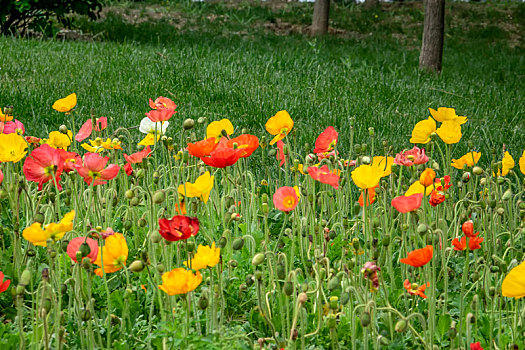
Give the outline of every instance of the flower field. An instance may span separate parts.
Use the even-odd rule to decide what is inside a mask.
[[[375,130],[370,126],[367,139],[355,140],[353,119],[343,134],[332,126],[320,126],[309,150],[298,144],[293,116],[283,109],[268,117],[262,131],[254,135],[235,127],[235,120],[180,117],[176,101],[161,96],[144,104],[145,114],[139,125],[117,125],[110,117],[78,114],[75,93],[57,100],[50,108],[71,120],[42,138],[35,130],[26,130],[14,107],[5,107],[0,115],[0,167],[3,263],[0,267],[1,343],[4,348],[103,348],[112,349],[229,348],[242,349],[385,348],[524,349],[525,341],[524,183],[525,150],[478,149],[461,130],[470,120],[447,106],[423,111],[404,147],[377,140]],[[463,142],[469,150],[466,154],[454,154],[451,146]]]

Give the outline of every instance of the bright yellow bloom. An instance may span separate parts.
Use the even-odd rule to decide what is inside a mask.
[[[358,167],[352,171],[351,175],[352,179],[357,186],[362,189],[366,189],[373,188],[377,186],[385,171],[377,167],[363,164]]]
[[[47,144],[56,149],[62,149],[67,150],[67,148],[71,145],[72,139],[72,133],[69,129],[67,134],[64,134],[59,131],[53,131],[49,133],[49,137],[46,141]]]
[[[421,173],[419,181],[423,186],[428,187],[433,185],[434,184],[434,180],[436,176],[436,174],[434,170],[430,168],[427,168]]]
[[[53,241],[57,241],[63,238],[64,234],[72,230],[73,228],[73,222],[75,215],[75,211],[73,210],[65,215],[62,220],[58,223],[51,223],[47,225],[42,229],[41,223],[35,222],[30,226],[23,230],[23,237],[32,243],[36,246],[47,246],[47,240],[52,239]]]
[[[507,275],[503,281],[502,286],[502,295],[506,297],[513,297],[517,299],[525,297],[525,261],[519,265],[513,268]]]
[[[301,197],[301,195],[300,190],[298,186],[293,186],[294,191],[295,190],[298,200],[299,201]]]
[[[184,262],[184,265],[194,270],[200,270],[208,267],[212,267],[218,264],[220,260],[220,248],[215,248],[215,242],[213,242],[211,247],[207,246],[199,245],[197,249],[197,252],[193,258],[189,261]]]
[[[520,159],[519,160],[519,164],[520,170],[525,176],[525,150],[524,150],[522,155]]]
[[[411,143],[418,143],[425,144],[430,141],[430,137],[432,133],[436,132],[436,122],[430,116],[428,119],[420,121],[421,122],[416,123],[412,132],[412,136],[410,140]]]
[[[481,152],[470,152],[458,159],[452,159],[452,161],[451,165],[456,168],[462,170],[465,166],[470,167],[471,167],[475,165],[479,160],[481,156]]]
[[[223,131],[228,135],[232,135],[234,132],[234,128],[230,120],[226,119],[223,119],[219,121],[215,121],[209,124],[206,131],[206,139],[213,138],[215,138],[217,143],[224,135],[223,136]]]
[[[154,133],[149,133],[144,137],[145,138],[138,143],[139,146],[143,146],[145,147],[154,145],[156,141],[157,142],[158,142],[160,138],[160,134],[157,134],[156,136],[156,140],[155,142],[155,137]]]
[[[458,122],[461,125],[467,122],[467,118],[463,116],[457,116],[455,110],[456,109],[445,107],[439,107],[437,111],[431,108],[429,108],[430,113],[435,120],[439,122],[452,121]]]
[[[16,163],[22,159],[26,154],[27,144],[24,138],[16,133],[9,134],[0,134],[0,162],[11,162]]]
[[[265,127],[268,132],[272,135],[276,136],[270,141],[270,145],[274,144],[278,141],[284,139],[285,136],[289,134],[293,127],[294,123],[288,112],[284,110],[278,112],[266,122]]]
[[[461,124],[457,121],[451,120],[447,120],[442,123],[442,125],[436,130],[436,134],[442,139],[442,141],[448,144],[454,144],[459,142],[462,136],[461,128]]]
[[[0,108],[0,122],[8,122],[13,120],[13,116],[12,116],[8,114],[3,114],[2,108]]]
[[[205,203],[207,203],[211,191],[214,185],[214,176],[211,176],[209,171],[206,171],[203,175],[199,176],[194,183],[186,182],[185,184],[178,187],[178,192],[188,198],[197,197],[201,199]]]
[[[498,169],[498,173],[496,174],[493,173],[493,176],[506,176],[509,172],[515,166],[515,162],[512,157],[509,153],[510,152],[506,151],[502,160],[502,170]],[[520,162],[520,166],[521,168],[521,164]]]
[[[89,140],[90,144],[86,143],[81,144],[82,147],[87,150],[87,151],[96,153],[101,152],[105,149],[110,150],[118,149],[122,150],[121,143],[118,139],[114,139],[113,141],[109,138],[108,137],[106,141],[104,141],[100,138],[96,138],[95,140]]]
[[[172,270],[163,274],[162,277],[163,284],[158,286],[161,290],[165,292],[169,295],[185,294],[195,289],[199,286],[202,281],[202,276],[199,271],[194,274],[189,270],[182,268],[176,268]]]
[[[385,177],[391,174],[392,170],[391,171],[392,163],[393,165],[395,159],[394,157],[376,156],[374,157],[371,165],[380,169],[384,172],[382,176],[383,177]]]
[[[128,257],[128,247],[124,236],[120,233],[115,233],[106,238],[104,246],[100,248],[96,259],[93,263],[101,267],[103,259],[104,273],[110,273],[115,272],[121,269],[126,265],[126,261]],[[102,268],[98,268],[94,271],[97,276],[103,276]]]
[[[77,97],[75,93],[72,93],[66,97],[58,100],[53,104],[52,108],[59,112],[63,112],[68,113],[76,106],[77,102]]]
[[[404,195],[406,196],[410,196],[414,194],[421,193],[425,193],[426,197],[430,195],[434,189],[434,185],[431,185],[426,187],[422,185],[419,181],[415,181],[409,188]]]

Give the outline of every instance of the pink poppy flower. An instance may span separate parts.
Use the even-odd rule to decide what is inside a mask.
[[[392,206],[396,209],[401,213],[407,213],[416,210],[421,206],[423,195],[422,193],[417,193],[410,196],[401,196],[394,198],[391,202]]]
[[[332,151],[337,143],[338,137],[338,133],[333,126],[329,126],[319,135],[315,142],[315,148],[313,152],[317,154],[324,153]]]
[[[280,161],[280,162],[279,166],[283,166],[281,165],[285,164],[286,158],[284,152],[284,147],[285,143],[280,140],[279,142],[278,140],[276,144],[277,148],[276,159]]]
[[[92,119],[90,118],[84,123],[75,137],[76,142],[80,142],[82,141],[90,136],[93,130],[93,123]],[[96,131],[100,131],[104,130],[107,126],[107,118],[105,117],[101,117],[96,119],[95,127],[94,128]]]
[[[299,199],[296,191],[293,187],[283,186],[276,190],[273,196],[273,201],[274,205],[277,209],[281,211],[288,212],[292,211],[298,205]]]
[[[78,164],[82,163],[82,160],[79,154],[74,152],[68,152],[62,149],[58,149],[59,152],[64,162],[64,165],[63,172],[68,173],[70,173],[75,170],[74,165],[74,164]]]
[[[134,153],[130,155],[124,154],[124,157],[127,162],[124,167],[125,172],[129,177],[133,173],[133,169],[132,164],[141,163],[142,163],[143,159],[147,157],[151,154],[151,150],[150,146],[148,146],[141,151]]]
[[[89,248],[89,253],[85,256],[90,259],[92,263],[95,261],[98,255],[98,243],[94,239],[82,237],[77,237],[72,239],[69,243],[67,247],[67,253],[70,258],[76,263],[80,263],[76,258],[77,253],[81,248],[82,244],[86,243]]]
[[[426,163],[429,159],[425,154],[425,149],[421,149],[415,146],[410,150],[406,150],[397,154],[394,161],[394,164],[406,166],[411,166],[415,164],[422,164]]]
[[[0,133],[8,134],[13,133],[17,133],[21,135],[25,134],[25,129],[23,123],[15,119],[13,121],[5,122],[6,123],[0,122]]]
[[[120,167],[115,164],[111,164],[106,168],[105,168],[108,161],[109,161],[109,157],[103,157],[96,153],[86,153],[83,160],[83,164],[75,164],[74,166],[77,171],[79,175],[83,177],[85,182],[90,186],[93,181],[93,186],[108,183],[105,181],[115,178],[118,174]]]
[[[170,109],[174,110],[178,107],[177,106],[171,99],[167,98],[160,96],[162,97],[158,97],[154,102],[150,97],[149,101],[149,105],[151,109],[159,109],[157,110],[164,109]]]
[[[325,165],[320,168],[313,166],[309,167],[307,170],[309,174],[313,179],[322,183],[327,184],[331,186],[335,189],[338,189],[338,183],[340,176],[330,171],[327,165]]]
[[[153,122],[160,122],[169,120],[175,112],[173,109],[154,109],[156,110],[152,110],[148,113],[146,113],[146,116]]]
[[[3,181],[4,176],[2,171],[1,170],[0,168],[0,185]]]
[[[53,148],[46,144],[45,143],[31,152],[30,154],[25,160],[23,167],[23,171],[28,181],[38,182],[38,191],[42,190],[42,185],[50,180],[54,182],[53,178],[56,180],[59,190],[63,189],[60,184],[60,176],[63,170],[64,162],[58,149]]]

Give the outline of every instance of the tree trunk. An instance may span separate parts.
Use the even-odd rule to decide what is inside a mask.
[[[427,69],[436,72],[440,72],[442,67],[442,56],[443,52],[444,30],[445,8],[445,0],[424,0],[425,11],[424,14],[424,27],[421,52],[420,54],[419,67],[421,69]]]
[[[325,35],[328,30],[328,24],[330,4],[330,0],[316,0],[315,2],[314,9],[312,25],[311,31],[313,35]]]

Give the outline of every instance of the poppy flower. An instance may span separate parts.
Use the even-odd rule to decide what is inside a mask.
[[[276,159],[280,161],[279,166],[283,166],[284,163],[285,165],[286,160],[286,156],[284,153],[284,145],[285,145],[283,141],[279,140],[278,142],[277,140],[276,147],[277,145]]]
[[[88,257],[93,264],[97,258],[98,254],[98,243],[94,239],[82,237],[77,237],[72,239],[69,243],[67,247],[67,252],[68,256],[72,259],[72,261],[76,263],[81,263],[77,259],[77,252],[79,251],[83,252],[83,256]],[[84,247],[89,248],[89,252],[84,251]],[[83,246],[84,243],[87,246]]]
[[[329,152],[334,149],[337,143],[338,139],[338,133],[333,126],[329,126],[319,135],[315,142],[315,147],[313,152],[317,154],[320,153],[324,153]]]
[[[396,159],[392,157],[378,156],[374,156],[373,159],[371,166],[376,168],[380,170],[377,171],[383,172],[382,177],[385,177],[391,174],[391,167],[395,160]]]
[[[432,191],[429,200],[429,202],[432,207],[434,207],[445,201],[446,198],[444,194],[440,191],[434,191],[436,190]]]
[[[235,149],[231,147],[228,147],[226,138],[222,138],[219,143],[217,147],[212,151],[208,157],[201,157],[200,159],[206,164],[213,167],[218,168],[224,168],[231,165],[235,164],[244,153],[244,149]]]
[[[246,158],[250,156],[259,146],[259,140],[256,136],[248,134],[243,134],[227,141],[227,145],[230,147],[235,148],[234,145],[236,144],[238,149],[243,149],[244,151],[241,157]]]
[[[170,109],[174,110],[178,107],[177,106],[171,99],[160,96],[153,101],[150,97],[149,101],[149,105],[151,109]]]
[[[7,279],[6,280],[4,274],[1,270],[0,273],[0,293],[2,293],[7,290],[10,285],[11,281],[12,280]]]
[[[296,208],[299,201],[299,197],[298,197],[296,189],[292,187],[284,186],[276,190],[273,196],[273,202],[275,207],[280,211],[289,212]]]
[[[94,263],[95,264],[101,267],[94,270],[96,275],[102,277],[104,273],[112,273],[120,270],[125,266],[128,256],[128,246],[124,237],[121,233],[115,233],[104,240],[104,246],[98,248],[98,253]],[[104,271],[102,271],[102,266],[104,267]]]
[[[58,151],[61,156],[64,163],[63,168],[63,172],[68,173],[69,173],[75,170],[74,165],[82,163],[82,158],[77,153],[73,152],[68,152],[62,149],[58,149]]]
[[[367,193],[367,198],[366,205],[368,206],[374,203],[376,198],[376,196],[375,189],[380,187],[379,186],[378,184],[376,187],[367,189],[364,191],[362,191],[358,200],[359,205],[362,207],[365,205],[364,200],[364,192],[366,191]]]
[[[3,182],[4,176],[2,171],[1,170],[0,168],[0,184]]]
[[[435,181],[435,189],[438,191],[445,191],[449,189],[452,185],[451,181],[451,177],[448,175],[447,175],[442,178],[436,178]]]
[[[78,142],[81,142],[90,136],[92,135],[93,129],[98,132],[99,132],[107,128],[107,118],[105,117],[99,117],[101,118],[96,118],[95,122],[95,126],[93,128],[93,120],[90,118],[82,125],[77,134],[74,139]]]
[[[381,271],[380,267],[375,264],[377,263],[373,262],[366,262],[361,270],[361,274],[362,272],[365,278],[370,280],[371,282],[371,292],[375,292],[378,290],[379,286],[378,272]]]
[[[519,165],[521,173],[525,175],[525,150],[524,150],[522,155],[519,160]]]
[[[474,250],[481,249],[480,245],[483,241],[485,239],[481,237],[477,237],[477,234],[473,236],[468,238],[468,242],[469,250]],[[454,250],[461,251],[465,250],[467,245],[467,238],[468,237],[464,236],[459,241],[457,237],[452,240],[453,247],[454,245]]]
[[[171,241],[185,240],[186,239],[197,234],[199,230],[199,220],[195,217],[191,217],[179,215],[175,215],[172,219],[159,219],[159,232],[166,240]]]
[[[27,151],[27,144],[24,138],[16,133],[10,134],[0,134],[0,162],[11,162],[16,163],[22,159],[26,155]]]
[[[497,174],[493,174],[493,176],[506,176],[513,167],[514,169],[515,163],[512,157],[508,151],[506,151],[502,160],[502,168],[498,170]],[[521,168],[521,163],[520,166]]]
[[[377,186],[384,173],[381,169],[375,166],[363,164],[358,167],[352,171],[351,175],[352,179],[357,186],[362,189],[373,188]]]
[[[398,165],[411,166],[417,164],[425,164],[429,159],[425,153],[425,149],[421,149],[416,146],[415,145],[412,149],[401,152],[397,154],[393,162]]]
[[[55,241],[62,239],[65,234],[73,229],[73,221],[75,216],[75,212],[74,210],[64,215],[64,216],[59,223],[52,223],[45,225],[42,229],[42,224],[37,222],[28,227],[23,230],[22,234],[24,238],[32,243],[37,246],[47,246],[47,240],[51,239]]]
[[[108,137],[104,142],[104,140],[100,138],[96,138],[95,140],[89,140],[89,143],[84,143],[80,146],[89,152],[95,153],[99,153],[103,151],[104,149],[109,150],[116,150],[114,149],[122,150],[121,143],[121,141],[117,138],[116,138],[112,140]]]
[[[480,342],[475,342],[477,343],[471,343],[470,346],[470,350],[483,350],[483,348],[481,346]]]
[[[144,158],[148,157],[152,152],[150,147],[149,146],[138,152],[128,155],[124,153],[123,155],[126,161],[127,162],[133,164],[140,163],[142,162]]]
[[[197,197],[205,203],[207,203],[211,191],[214,185],[214,176],[211,176],[209,171],[207,171],[197,178],[194,183],[186,182],[185,184],[178,187],[178,192],[182,195],[189,198]]]
[[[270,134],[276,136],[270,141],[270,145],[274,144],[278,141],[283,139],[289,134],[293,127],[294,123],[288,112],[283,110],[276,113],[273,117],[269,118],[265,125],[266,129]]]
[[[425,144],[429,142],[432,134],[436,132],[436,128],[437,128],[435,120],[430,117],[428,119],[420,121],[414,127],[412,132],[412,136],[410,140],[411,143],[416,143]]]
[[[31,136],[25,136],[25,139],[27,143],[33,145],[40,144],[41,139],[37,137]]]
[[[220,259],[220,248],[215,248],[215,242],[213,242],[211,247],[207,246],[199,245],[196,253],[191,259],[183,263],[185,266],[194,270],[200,270],[209,267],[213,267],[219,263]]]
[[[423,186],[427,187],[433,185],[436,174],[434,170],[430,168],[426,168],[421,174],[419,180],[419,181]]]
[[[417,193],[426,194],[424,195],[429,196],[434,189],[433,185],[425,187],[419,181],[415,181],[404,194],[406,196],[410,196]]]
[[[105,181],[115,178],[118,174],[120,167],[115,164],[110,164],[105,168],[109,160],[109,157],[103,157],[96,153],[86,153],[83,160],[83,164],[74,164],[75,168],[79,174],[79,175],[83,177],[85,182],[90,186],[93,181],[93,186],[99,185],[108,183]]]
[[[446,107],[440,107],[436,110],[429,108],[429,111],[432,116],[436,121],[441,122],[453,121],[459,123],[460,125],[465,123],[467,122],[467,118],[463,116],[457,116],[455,109]]]
[[[330,171],[327,165],[324,165],[320,168],[313,166],[307,168],[308,173],[313,179],[322,183],[327,184],[331,186],[335,189],[338,189],[340,176]]]
[[[452,159],[452,164],[451,162],[452,167],[462,170],[466,167],[471,167],[475,165],[479,160],[481,156],[481,152],[470,152],[458,159]]]
[[[72,137],[72,133],[69,129],[67,133],[68,134],[65,134],[59,131],[53,131],[49,133],[49,137],[46,141],[47,144],[54,148],[67,150],[67,149],[71,144]]]
[[[54,186],[55,180],[60,191],[61,189],[60,180],[60,176],[63,170],[64,164],[64,160],[61,155],[59,150],[53,148],[46,144],[45,143],[31,152],[29,156],[24,160],[23,171],[27,180],[33,182],[38,182],[38,191],[42,190],[43,184],[51,180]]]
[[[432,258],[433,254],[433,245],[427,245],[426,247],[409,252],[407,258],[400,259],[400,262],[414,267],[419,267],[423,266],[429,262]]]
[[[436,134],[441,138],[441,140],[447,144],[454,144],[459,142],[462,136],[461,128],[461,124],[457,121],[451,120],[447,120],[442,123],[442,125],[436,130]]]
[[[181,294],[185,294],[194,290],[199,286],[202,281],[202,276],[198,270],[195,274],[192,271],[181,268],[176,268],[172,270],[163,274],[162,279],[163,285],[158,285],[159,289],[171,296]]]
[[[479,232],[475,234],[474,233],[474,225],[472,220],[466,220],[462,225],[462,231],[465,236],[470,237],[476,237]]]
[[[13,121],[5,122],[0,122],[0,133],[8,134],[12,133],[16,133],[20,135],[22,135],[25,133],[25,129],[23,123],[15,119]]]
[[[400,196],[392,199],[391,203],[393,207],[401,213],[407,213],[416,210],[421,206],[423,195],[422,193],[416,193],[409,196]]]
[[[172,109],[155,109],[145,114],[152,122],[163,122],[169,120],[173,115],[176,111]]]
[[[512,269],[507,275],[504,279],[502,285],[502,295],[506,297],[512,297],[518,299],[525,297],[525,261],[520,264]]]
[[[165,134],[169,125],[169,121],[167,121],[155,122],[151,121],[149,117],[144,117],[141,121],[139,127],[139,131],[145,134],[158,134],[162,135]]]
[[[0,110],[0,122],[4,122],[2,123],[8,122],[13,120],[13,116],[9,114],[11,113],[10,112],[6,112],[4,115],[4,112],[1,107]]]
[[[204,140],[193,143],[188,143],[187,148],[189,154],[195,157],[199,158],[207,156],[210,156],[211,152],[215,150],[217,148],[218,144],[215,139],[216,138],[209,138]]]
[[[408,293],[412,295],[416,295],[421,297],[424,299],[428,298],[427,297],[424,293],[426,289],[426,288],[430,286],[430,282],[426,282],[428,283],[419,286],[416,284],[411,284],[407,278],[404,282],[404,287],[407,291]]]
[[[67,114],[69,114],[72,109],[76,106],[77,102],[77,98],[76,93],[72,93],[64,98],[58,100],[54,102],[52,108],[59,112],[63,112]]]
[[[210,123],[207,127],[206,132],[206,139],[214,138],[216,142],[219,142],[222,137],[232,135],[234,132],[234,128],[230,120],[226,119],[223,119],[219,121],[214,121]]]

